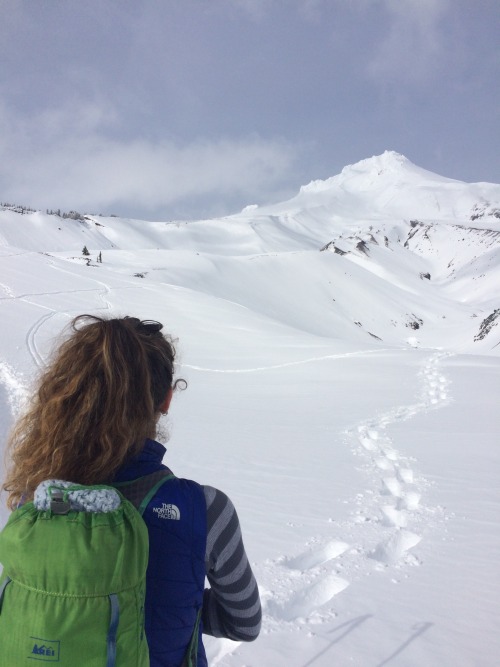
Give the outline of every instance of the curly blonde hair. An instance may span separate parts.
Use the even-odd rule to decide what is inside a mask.
[[[130,317],[107,319],[90,315],[80,315],[71,322],[72,334],[58,349],[53,360],[44,371],[30,408],[16,423],[9,439],[7,454],[10,458],[10,465],[2,489],[8,492],[8,506],[13,510],[20,502],[32,499],[34,491],[41,481],[52,478],[64,479],[83,484],[97,484],[111,481],[119,468],[131,457],[140,452],[146,437],[154,437],[158,415],[171,387],[186,383],[182,379],[173,384],[175,349],[172,339],[160,333],[161,323]]]

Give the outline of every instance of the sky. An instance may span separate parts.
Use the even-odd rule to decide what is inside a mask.
[[[185,0],[85,0],[0,0],[0,202],[50,209],[73,210],[155,220],[206,218],[233,213],[247,205],[277,202],[293,196],[303,184],[335,175],[346,165],[394,149],[423,168],[458,180],[500,182],[499,126],[500,122],[500,50],[498,46],[499,0]]]

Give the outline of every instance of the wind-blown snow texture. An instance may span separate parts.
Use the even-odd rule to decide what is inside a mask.
[[[14,417],[28,396],[34,372],[43,366],[61,330],[74,315],[87,312],[160,319],[179,340],[179,373],[189,381],[189,390],[177,396],[171,411],[168,463],[180,475],[223,488],[235,502],[242,520],[246,546],[260,584],[264,608],[263,632],[255,644],[243,645],[224,640],[207,641],[211,665],[226,666],[494,667],[499,664],[498,620],[500,611],[499,453],[500,349],[500,185],[466,184],[424,171],[396,153],[388,152],[348,167],[333,178],[308,184],[291,201],[266,207],[248,206],[239,214],[215,220],[157,223],[93,216],[75,220],[34,212],[22,215],[9,205],[0,210],[0,309],[0,420],[2,443]]]

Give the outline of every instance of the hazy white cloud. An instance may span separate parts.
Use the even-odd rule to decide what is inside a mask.
[[[318,24],[326,20],[333,26],[338,24],[338,17],[347,12],[359,17],[359,34],[366,33],[366,39],[374,45],[372,51],[367,53],[369,59],[366,65],[366,70],[370,78],[378,82],[407,82],[411,84],[419,84],[434,78],[435,72],[439,70],[442,57],[446,55],[446,30],[443,20],[452,8],[449,0],[290,0],[289,5],[290,10],[309,23]],[[280,4],[278,0],[231,0],[231,3],[253,18],[261,19]],[[367,26],[367,17],[376,19]],[[332,5],[336,8],[332,12]]]
[[[3,200],[44,208],[57,208],[96,211],[134,207],[152,211],[180,204],[189,211],[188,200],[200,198],[223,200],[226,196],[229,201],[240,195],[246,203],[261,199],[283,184],[290,176],[296,155],[293,146],[278,139],[268,141],[253,135],[236,139],[201,139],[183,144],[165,140],[157,141],[138,138],[127,140],[114,137],[104,131],[115,117],[114,110],[91,104],[77,107],[47,111],[28,121],[15,120],[3,109],[0,113],[0,190]]]
[[[439,69],[440,61],[445,52],[443,24],[443,20],[449,8],[449,0],[375,0],[375,4],[381,4],[386,11],[387,19],[387,31],[381,32],[381,38],[367,67],[368,74],[377,81],[421,83],[432,78]]]

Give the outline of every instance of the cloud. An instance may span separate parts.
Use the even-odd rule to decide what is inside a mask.
[[[365,68],[368,77],[377,83],[400,83],[421,84],[434,79],[436,74],[442,70],[442,61],[446,58],[449,33],[444,19],[454,10],[452,0],[351,0],[290,0],[288,10],[307,23],[317,25],[326,24],[331,26],[335,39],[339,39],[338,31],[346,28],[352,31],[353,39],[360,45],[360,49],[368,59]],[[278,0],[231,0],[231,6],[236,7],[254,19],[267,19],[279,5]],[[354,24],[347,19],[347,14],[354,18]]]
[[[449,0],[376,0],[376,5],[381,4],[385,10],[388,21],[387,31],[381,41],[376,46],[367,70],[370,77],[379,82],[398,82],[421,83],[434,78],[434,74],[440,69],[439,61],[445,53],[443,19],[450,7]]]
[[[0,112],[0,195],[2,199],[39,208],[56,208],[103,212],[116,208],[119,213],[128,209],[152,211],[180,208],[190,211],[189,202],[202,199],[233,202],[239,198],[244,204],[270,196],[274,189],[280,189],[290,177],[296,158],[296,148],[281,139],[266,140],[256,135],[239,138],[199,139],[184,143],[164,139],[156,141],[144,138],[126,138],[114,136],[112,131],[121,125],[114,109],[96,104],[86,104],[77,107],[52,109],[30,119],[16,119],[3,108]]]

